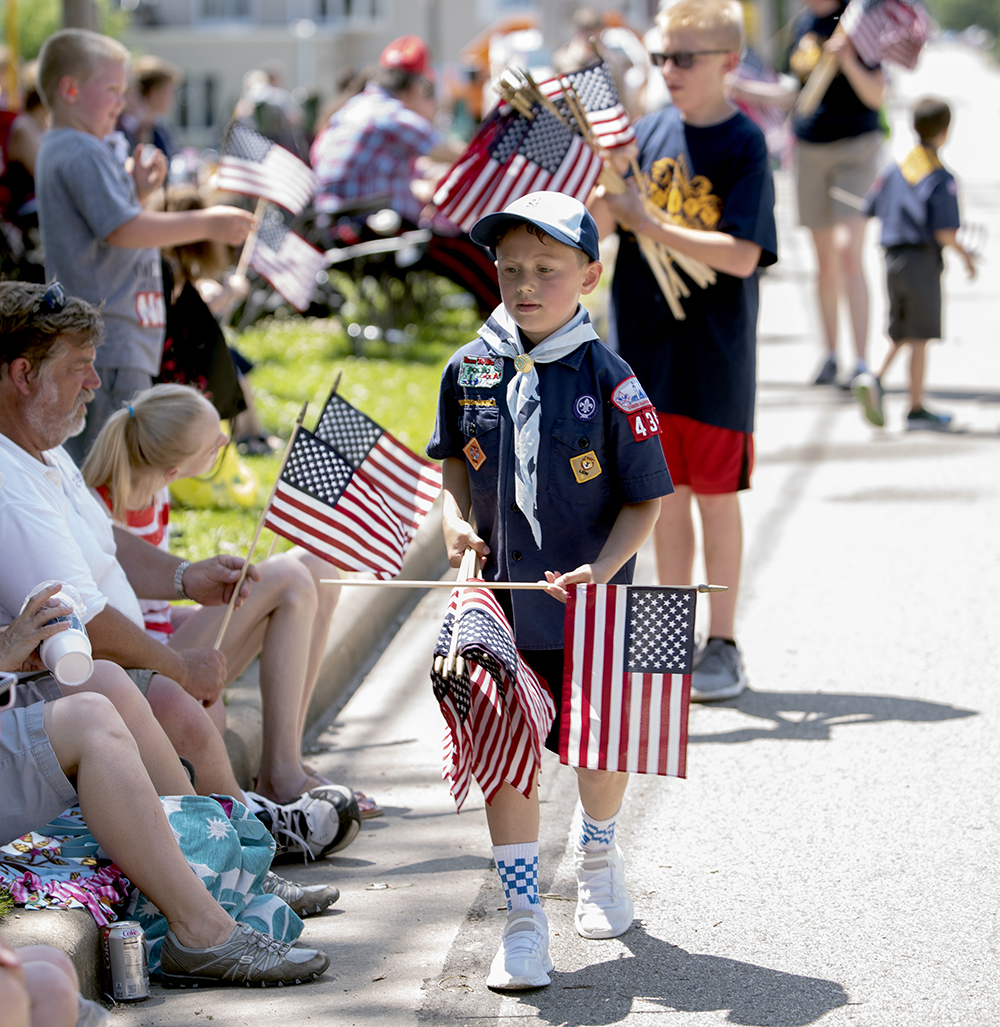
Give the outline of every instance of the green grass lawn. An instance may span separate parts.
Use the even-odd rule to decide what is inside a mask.
[[[268,431],[287,440],[304,401],[309,401],[304,427],[313,428],[337,375],[342,374],[338,393],[421,455],[433,428],[440,374],[447,359],[459,345],[472,339],[480,323],[475,311],[461,304],[458,291],[439,278],[421,324],[407,326],[405,343],[392,345],[383,341],[365,341],[362,356],[355,352],[357,346],[337,318],[317,319],[290,318],[269,320],[236,339],[237,348],[256,365],[250,375],[260,418]],[[171,515],[173,552],[194,561],[224,552],[245,556],[280,464],[280,455],[241,458],[259,479],[256,504],[250,509],[187,509],[175,507]],[[273,542],[271,532],[264,531],[254,555],[259,561]],[[286,541],[279,540],[277,550],[288,548]]]

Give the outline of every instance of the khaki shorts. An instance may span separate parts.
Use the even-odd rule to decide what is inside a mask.
[[[15,707],[0,714],[0,844],[5,844],[32,830],[36,830],[77,802],[76,792],[62,770],[44,729],[43,717],[44,703],[61,697],[61,692],[51,675],[36,680],[18,683]]]
[[[830,187],[837,187],[859,198],[863,198],[874,182],[881,163],[882,134],[878,130],[858,136],[822,143],[812,143],[797,139],[795,149],[795,165],[799,223],[810,228],[828,227],[860,214],[857,209],[832,198],[829,194]]]

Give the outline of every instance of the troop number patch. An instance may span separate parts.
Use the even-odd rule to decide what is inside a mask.
[[[628,414],[628,422],[634,438],[637,442],[661,434],[661,429],[655,409],[651,405]]]

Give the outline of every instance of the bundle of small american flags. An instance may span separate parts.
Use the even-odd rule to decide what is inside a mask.
[[[470,586],[455,589],[436,645],[432,683],[446,723],[442,773],[460,810],[474,776],[489,803],[504,781],[528,796],[541,760],[541,747],[554,719],[556,710],[551,694],[517,652],[511,627],[491,590]],[[458,673],[443,673],[442,662],[449,653],[457,654],[464,664]]]
[[[466,150],[445,177],[433,197],[439,213],[466,232],[481,216],[501,209],[520,196],[539,190],[559,191],[584,201],[600,176],[604,163],[575,119],[564,97],[568,86],[582,106],[599,145],[605,149],[625,145],[636,137],[627,113],[619,100],[611,74],[602,61],[584,70],[540,83],[536,86],[558,113],[542,102],[524,107],[502,102],[490,112]]]
[[[931,26],[930,18],[924,7],[915,0],[851,0],[840,19],[840,26],[851,41],[862,61],[871,67],[886,59],[910,70],[914,68],[922,48],[929,38]]]

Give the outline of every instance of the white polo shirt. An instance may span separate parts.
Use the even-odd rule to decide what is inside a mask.
[[[73,585],[80,593],[88,609],[83,621],[87,622],[110,605],[143,629],[143,619],[139,602],[117,558],[112,523],[108,513],[87,488],[81,473],[62,446],[43,453],[43,464],[0,433],[0,472],[7,481],[0,490],[0,624],[8,624],[16,617],[27,594],[41,581],[54,580]]]

